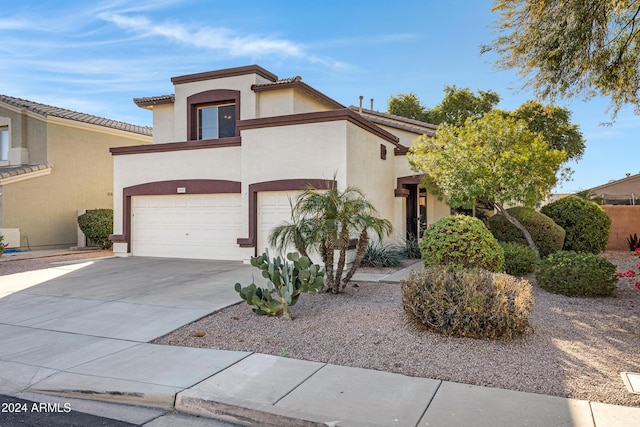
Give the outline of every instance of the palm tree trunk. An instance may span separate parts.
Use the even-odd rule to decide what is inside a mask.
[[[357,246],[356,256],[354,262],[343,280],[343,289],[351,279],[360,265],[366,253],[369,241],[367,229],[366,228],[361,231],[358,241]]]
[[[325,253],[324,259],[326,275],[326,279],[325,288],[326,292],[330,292],[335,293],[334,290],[335,286],[334,281],[334,248],[333,239],[327,239],[322,242],[323,249]]]
[[[348,247],[349,242],[349,238],[348,231],[345,225],[343,225],[343,229],[342,235],[340,241],[340,253],[335,276],[334,285],[334,293],[339,293],[341,290],[341,286],[340,286],[346,260],[346,254]]]

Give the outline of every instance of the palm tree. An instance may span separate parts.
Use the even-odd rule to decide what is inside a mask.
[[[311,188],[306,189],[292,206],[292,221],[277,227],[270,233],[270,244],[281,250],[292,244],[303,256],[312,248],[318,250],[325,265],[326,275],[325,287],[327,292],[338,293],[344,288],[359,266],[364,256],[369,240],[369,230],[375,231],[380,240],[391,233],[392,226],[388,220],[375,217],[377,212],[372,204],[365,199],[364,194],[358,189],[348,186],[343,192],[334,187],[324,191],[317,191]],[[359,236],[357,246],[355,261],[345,278],[341,280],[346,262],[346,254],[352,236]],[[334,257],[334,250],[340,251],[336,265]]]

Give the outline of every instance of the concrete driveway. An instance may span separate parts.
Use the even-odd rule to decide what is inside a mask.
[[[249,283],[257,270],[240,262],[143,258],[114,258],[63,265],[55,268],[0,277],[0,324],[25,327],[142,342],[147,342],[206,315],[241,300],[233,288],[235,282]]]
[[[143,258],[113,258],[61,265],[51,268],[0,277],[0,393],[19,396],[32,393],[52,392],[73,397],[101,396],[105,400],[130,402],[132,397],[145,405],[171,407],[176,393],[243,359],[250,353],[147,344],[152,340],[240,300],[233,288],[235,282],[249,283],[257,270],[240,262]]]

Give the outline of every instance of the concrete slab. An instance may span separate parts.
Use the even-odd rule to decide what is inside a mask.
[[[43,329],[127,340],[142,342],[147,342],[209,314],[210,310],[194,309],[187,309],[117,302],[104,302],[89,308],[77,311],[65,316],[40,322],[32,322],[30,326]]]
[[[189,387],[236,363],[251,353],[241,352],[148,344],[140,344],[124,350],[70,369],[71,373],[119,379],[172,387],[185,388]]]
[[[232,424],[210,418],[203,418],[185,415],[181,414],[169,413],[144,424],[145,427],[237,427],[237,424]]]
[[[129,405],[90,400],[39,394],[28,392],[20,393],[15,397],[36,402],[53,403],[59,403],[60,405],[69,404],[72,411],[80,412],[97,416],[126,422],[137,425],[144,425],[166,414],[167,410],[163,409]]]
[[[640,408],[634,407],[628,407],[618,406],[595,402],[591,402],[591,409],[593,414],[593,418],[597,427],[637,427],[640,423]]]
[[[3,360],[60,370],[65,370],[125,349],[136,345],[136,343],[127,341],[100,338],[89,336],[41,330],[17,326],[0,325],[0,356]]]
[[[32,385],[49,377],[57,373],[58,371],[51,369],[11,362],[0,361],[0,394],[14,395],[26,389]]]
[[[175,400],[175,396],[182,388],[119,379],[77,374],[65,372],[59,372],[44,379],[34,384],[25,391],[38,394],[48,394],[72,398],[100,400],[101,401],[138,405],[157,408],[172,409]]]
[[[489,427],[534,426],[547,427],[545,426],[590,427],[594,426],[588,402],[557,397],[448,382],[443,382],[435,395],[424,416],[420,421],[419,426],[461,425],[485,426]]]
[[[96,300],[82,299],[76,298],[41,295],[33,295],[26,293],[17,293],[0,299],[0,323],[28,326],[47,321],[66,317],[74,313],[84,310],[90,310],[103,302]]]
[[[89,266],[94,262],[91,261],[80,263],[79,264],[67,265],[44,269],[25,272],[2,276],[0,280],[0,298],[4,297],[19,291],[25,290],[60,277]]]
[[[621,376],[625,385],[630,393],[640,394],[640,373],[622,372]]]
[[[274,404],[323,367],[323,363],[284,358],[265,354],[253,354],[189,389],[179,394],[178,399],[185,398],[220,401],[230,397],[255,402]],[[175,406],[179,409],[178,401]]]
[[[420,419],[441,381],[378,371],[332,365],[327,365],[277,403],[277,407],[303,411],[324,417],[324,422],[337,422],[333,425],[364,426],[415,426]]]
[[[419,272],[424,270],[424,263],[421,261],[417,261],[417,262],[407,267],[385,277],[380,281],[389,282],[399,282],[406,277],[413,271]]]

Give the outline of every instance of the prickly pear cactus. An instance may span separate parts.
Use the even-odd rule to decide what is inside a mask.
[[[235,289],[246,303],[256,307],[252,309],[256,314],[276,316],[282,312],[282,317],[290,319],[289,307],[294,305],[302,293],[318,293],[324,288],[324,271],[318,264],[312,264],[308,257],[301,256],[297,253],[287,253],[288,262],[278,256],[270,260],[267,250],[261,256],[251,258],[250,264],[262,270],[262,276],[267,279],[267,288],[263,289],[252,283],[245,287],[239,283],[235,283]],[[277,298],[271,297],[273,292]]]

